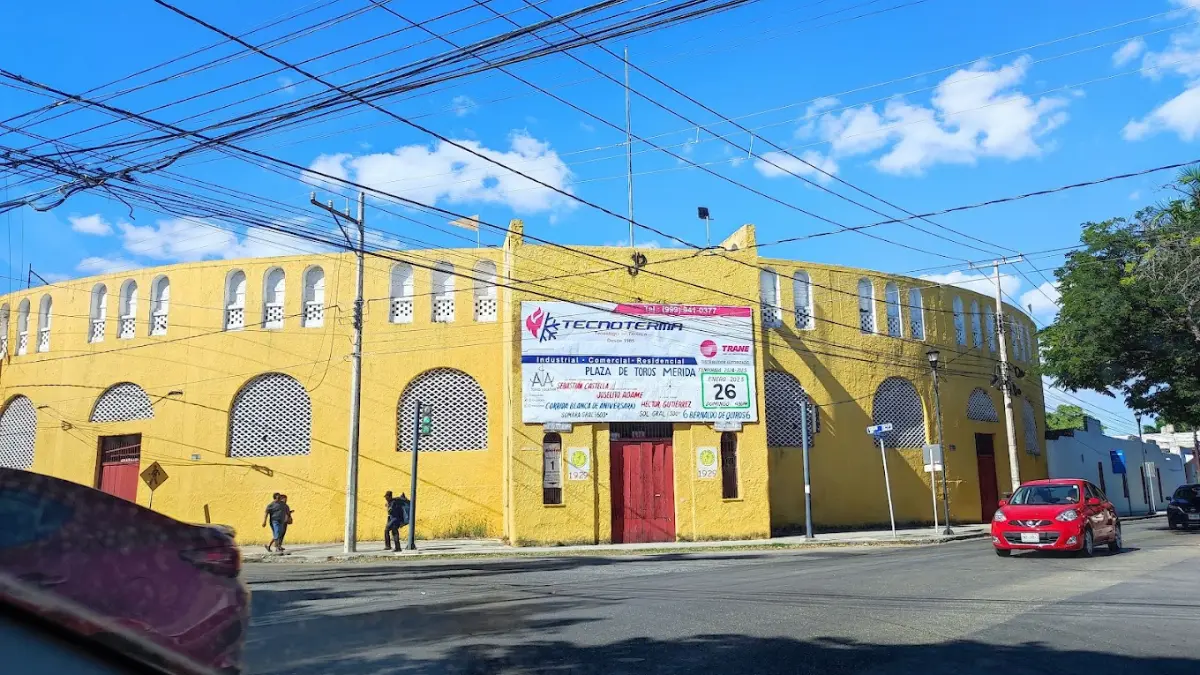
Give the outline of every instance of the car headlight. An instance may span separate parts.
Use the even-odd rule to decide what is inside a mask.
[[[994,515],[993,520],[997,522],[1003,522],[1007,520],[1005,515],[1002,510],[997,510]]]
[[[1067,509],[1059,514],[1056,518],[1056,520],[1064,522],[1069,522],[1077,520],[1080,517],[1076,509]]]

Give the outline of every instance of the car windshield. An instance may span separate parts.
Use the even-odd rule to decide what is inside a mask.
[[[1010,503],[1016,505],[1063,505],[1079,503],[1079,489],[1077,485],[1041,485],[1037,486],[1024,486],[1018,489],[1013,495]]]
[[[1191,499],[1200,497],[1200,485],[1196,485],[1194,486],[1184,486],[1179,488],[1174,496],[1179,499]]]

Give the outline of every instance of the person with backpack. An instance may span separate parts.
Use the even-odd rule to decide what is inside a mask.
[[[410,500],[402,493],[399,498],[394,498],[392,491],[386,491],[385,497],[387,512],[387,519],[385,527],[385,550],[402,551],[402,545],[399,533],[399,529],[409,524],[409,510]],[[395,545],[393,550],[392,544],[393,540]]]

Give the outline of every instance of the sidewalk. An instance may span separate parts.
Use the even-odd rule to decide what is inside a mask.
[[[946,536],[930,527],[897,530],[896,539],[889,530],[853,531],[818,534],[811,541],[803,536],[785,536],[768,539],[721,541],[514,547],[494,539],[417,540],[417,551],[398,554],[384,550],[382,541],[359,541],[355,553],[345,554],[341,543],[291,545],[282,553],[266,553],[264,545],[241,545],[243,562],[302,563],[398,561],[417,558],[460,557],[498,557],[608,555],[638,555],[708,551],[728,549],[759,549],[770,550],[849,546],[883,546],[939,544],[950,541],[983,538],[989,535],[989,524],[954,525],[954,535]]]

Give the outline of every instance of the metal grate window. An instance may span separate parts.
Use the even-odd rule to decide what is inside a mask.
[[[886,448],[921,448],[926,442],[924,412],[921,400],[913,384],[905,378],[892,377],[883,381],[874,394],[872,416],[873,424],[891,423],[894,430],[883,435]]]
[[[131,339],[135,337],[136,331],[136,318],[131,316],[129,316],[120,318],[119,329],[119,333],[118,337],[122,339]]]
[[[870,280],[864,278],[859,280],[858,285],[858,298],[860,329],[862,333],[871,334],[875,333],[875,318],[874,295],[873,285]]]
[[[438,368],[422,373],[408,384],[401,395],[397,409],[397,451],[411,451],[412,427],[416,402],[432,406],[432,434],[419,440],[421,449],[430,451],[481,450],[488,448],[488,413],[486,396],[476,380],[464,372],[446,368]]]
[[[264,457],[310,454],[312,421],[311,400],[303,385],[292,377],[278,373],[267,373],[256,377],[246,384],[235,397],[230,414],[229,457]]]
[[[971,420],[987,422],[999,422],[997,410],[992,399],[986,391],[982,388],[975,388],[970,394],[967,403],[967,417]]]
[[[766,269],[760,272],[760,299],[762,323],[764,328],[777,328],[782,326],[782,312],[779,303],[779,294],[778,275],[774,270]]]
[[[722,486],[722,498],[727,499],[735,499],[739,497],[739,488],[737,458],[737,439],[735,434],[731,432],[722,432],[720,439],[720,451]]]
[[[963,346],[967,345],[966,338],[966,330],[963,303],[960,297],[955,296],[952,303],[953,313],[953,321],[956,343]]]
[[[909,326],[910,338],[918,340],[925,340],[925,335],[923,304],[923,300],[920,289],[916,288],[912,288],[909,292]]]
[[[390,319],[391,323],[411,323],[413,319],[413,299],[393,298],[391,302]]]
[[[885,296],[887,327],[888,335],[892,337],[902,337],[902,330],[903,324],[901,310],[899,289],[894,282],[889,282],[885,287]]]
[[[154,411],[149,396],[141,387],[133,383],[126,382],[114,385],[100,395],[90,416],[90,422],[96,423],[129,421],[133,420],[154,418]]]
[[[11,399],[0,416],[0,467],[24,470],[30,469],[33,465],[36,434],[36,411],[28,397],[18,395]]]
[[[1027,399],[1023,399],[1022,422],[1026,448],[1026,452],[1032,455],[1041,455],[1041,445],[1039,441],[1039,436],[1036,419],[1033,407]]]
[[[814,325],[814,320],[812,304],[812,284],[808,273],[801,271],[794,273],[793,280],[794,316],[796,328],[802,330],[812,329]]]
[[[764,372],[765,392],[765,409],[767,440],[767,445],[771,447],[803,447],[801,416],[806,403],[808,412],[807,428],[808,446],[813,447],[814,435],[820,431],[820,420],[819,409],[812,401],[796,378],[783,371],[768,370]]]

